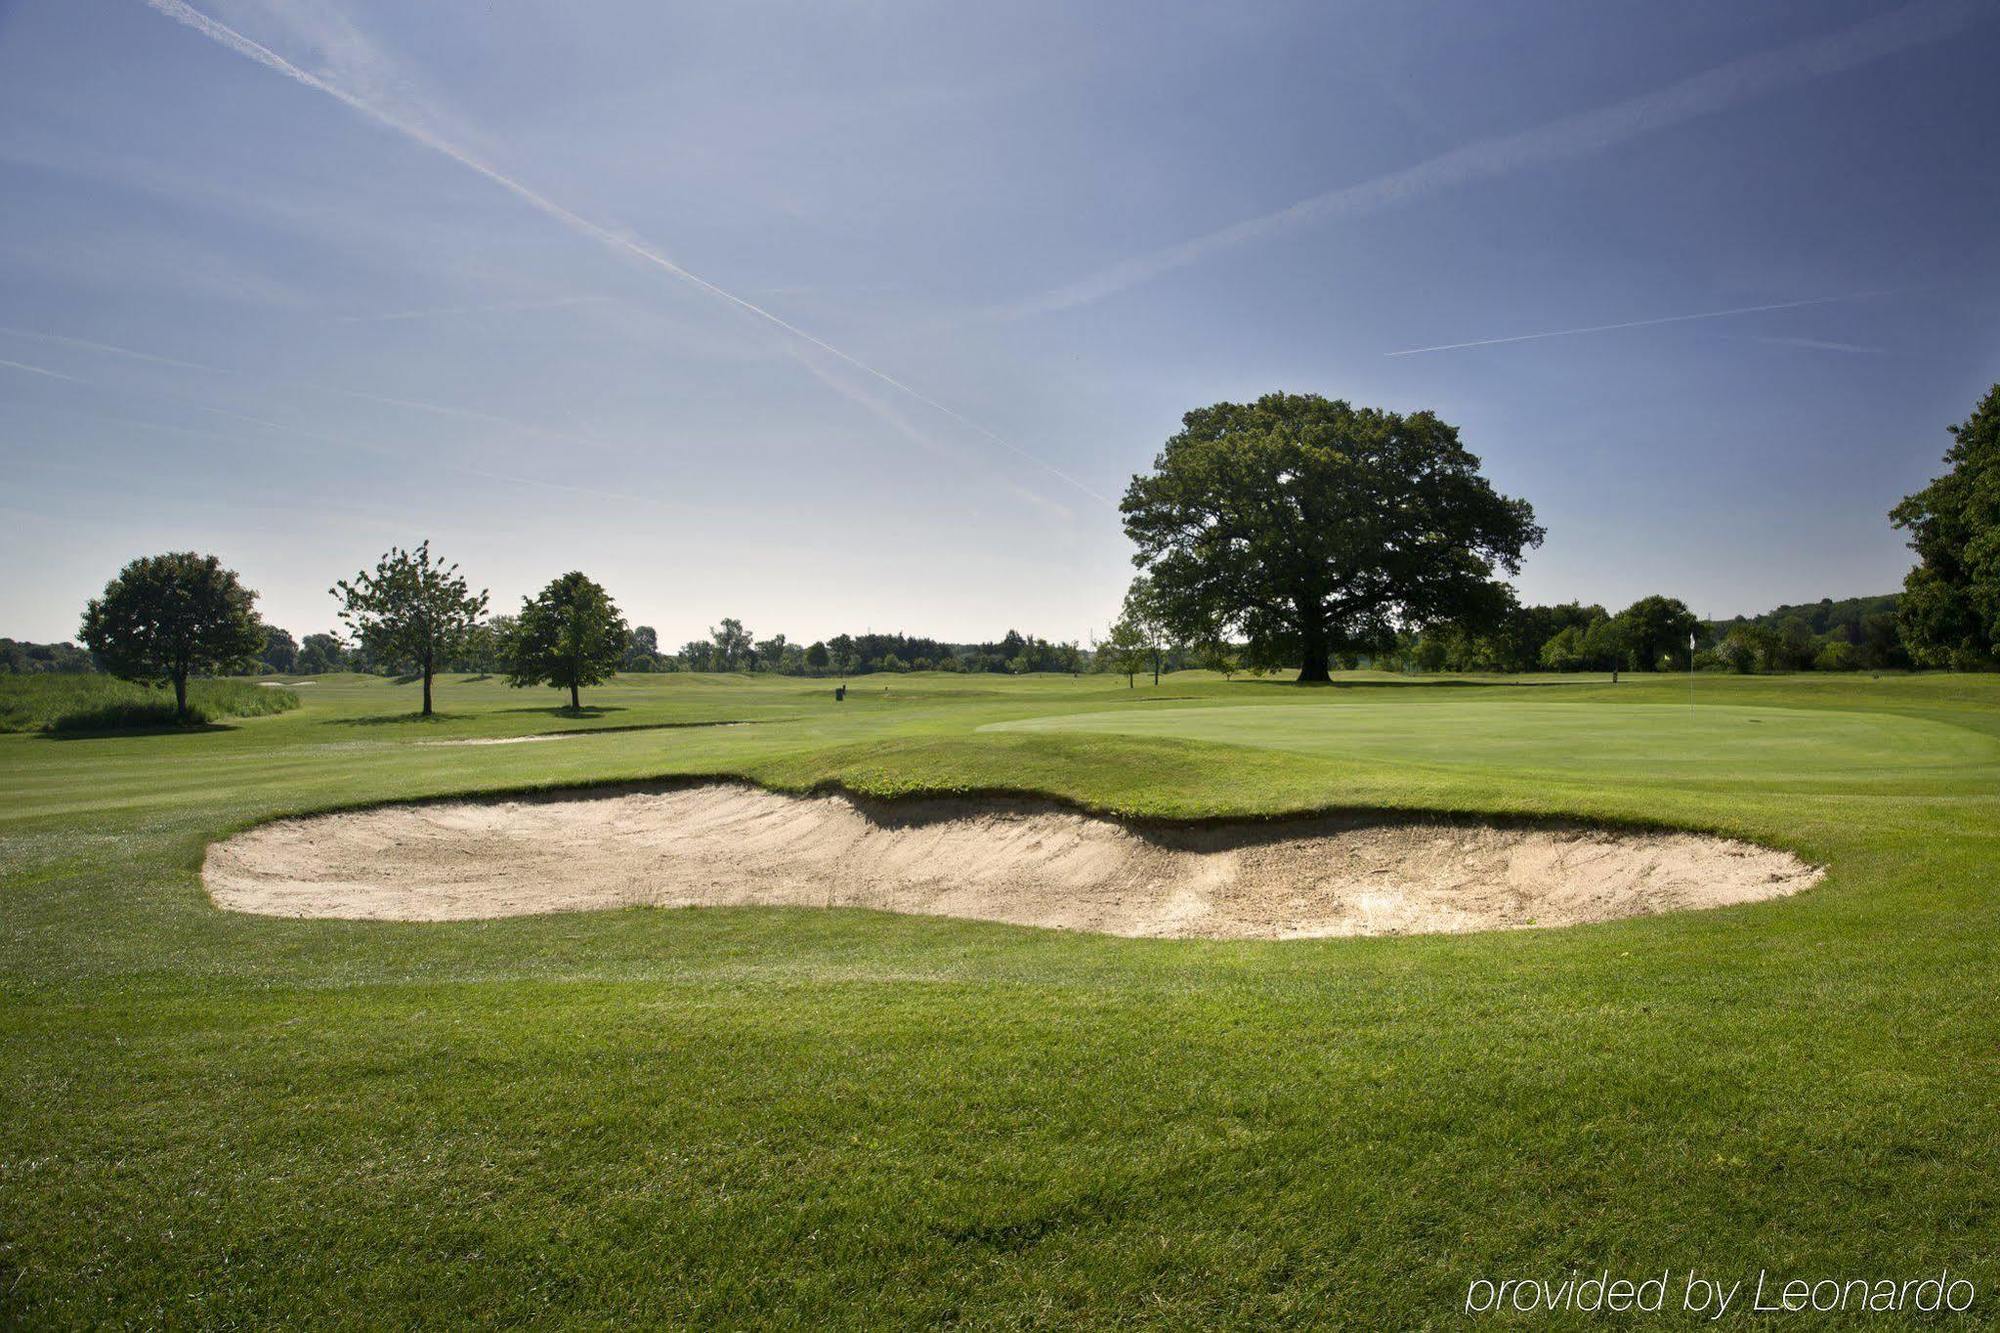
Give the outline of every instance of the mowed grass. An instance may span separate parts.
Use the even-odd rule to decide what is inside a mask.
[[[1978,1283],[1977,1317],[2000,1310],[2000,678],[1702,678],[1690,713],[1686,679],[1407,681],[1359,674],[1321,690],[1188,674],[1129,690],[1121,678],[868,677],[838,706],[827,683],[723,677],[623,677],[570,715],[552,694],[446,678],[436,721],[413,720],[415,687],[339,676],[299,687],[303,708],[199,733],[0,743],[0,1317],[14,1323],[440,1324],[558,1319],[575,1323],[1370,1326],[1455,1324],[1469,1280],[1591,1272],[1918,1278],[1946,1266]],[[1560,815],[1720,830],[1791,848],[1830,867],[1822,887],[1791,901],[1566,930],[1402,939],[1226,943],[1122,940],[854,911],[643,910],[438,926],[270,920],[214,911],[197,874],[208,841],[271,815],[388,799],[689,774],[733,775],[791,789],[1032,791],[1142,817],[1194,818],[1364,806]],[[458,743],[555,730],[585,734],[533,746]]]

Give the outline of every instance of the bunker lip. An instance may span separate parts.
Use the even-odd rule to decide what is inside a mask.
[[[280,916],[415,921],[465,920],[632,906],[854,907],[1136,937],[1250,939],[1459,932],[1573,924],[1758,901],[1810,888],[1822,872],[1788,853],[1709,835],[1365,812],[1199,824],[1130,823],[1031,798],[947,796],[884,801],[839,794],[786,795],[743,784],[712,782],[649,788],[603,788],[385,806],[272,822],[211,846],[202,871],[210,894],[221,908]]]

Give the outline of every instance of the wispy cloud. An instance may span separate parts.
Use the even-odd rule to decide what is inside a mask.
[[[296,66],[282,56],[180,0],[144,0],[152,8],[254,62],[336,100],[369,119],[459,164],[572,230],[607,247],[682,280],[865,373],[1049,473],[1101,503],[1112,502],[1066,472],[916,388],[756,304],[687,269],[645,242],[592,220],[505,173],[411,118]]]
[[[1862,299],[1887,293],[1862,293],[1799,300],[1569,328],[1402,349],[1385,353],[1389,357],[1399,357],[1658,326],[1735,317],[1760,313],[1809,307]]]
[[[355,323],[410,321],[478,314],[541,311],[608,302],[613,298],[605,296],[578,296],[541,300],[526,300],[405,310],[369,315],[340,316],[340,322]]]
[[[1733,106],[1951,36],[1992,11],[1967,0],[1924,0],[1825,35],[1730,62],[1659,89],[1506,136],[1478,140],[1396,172],[1317,194],[1281,209],[1113,264],[1081,279],[998,310],[1003,317],[1024,317],[1089,304],[1210,256],[1314,223],[1367,215],[1447,189],[1601,152],[1607,148],[1726,110]]]
[[[1746,335],[1739,340],[1812,350],[1854,354],[1866,354],[1885,355],[1891,350],[1880,346],[1867,345],[1835,340],[1769,335]]]

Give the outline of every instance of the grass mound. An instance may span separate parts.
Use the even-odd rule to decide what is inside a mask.
[[[100,675],[50,674],[0,676],[0,732],[37,732],[72,734],[180,725],[171,692]],[[222,718],[269,715],[299,707],[300,699],[295,691],[234,680],[203,680],[189,683],[190,725],[208,725]]]

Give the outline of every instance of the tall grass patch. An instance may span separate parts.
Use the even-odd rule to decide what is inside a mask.
[[[0,732],[38,732],[69,734],[180,725],[171,692],[99,674],[0,675]],[[200,680],[189,683],[189,725],[209,725],[223,718],[275,714],[300,706],[296,691],[237,680]]]

